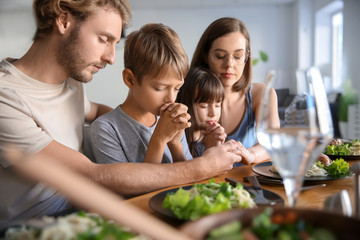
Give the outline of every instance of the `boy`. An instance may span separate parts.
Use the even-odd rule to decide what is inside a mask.
[[[187,112],[187,106],[175,102],[178,91],[183,84],[184,78],[188,71],[188,59],[177,34],[170,28],[161,24],[146,24],[138,31],[131,33],[125,41],[123,78],[125,83],[129,88],[128,96],[124,102],[115,109],[99,118],[91,124],[90,131],[91,146],[93,157],[97,163],[130,162],[169,163],[188,160],[192,158],[190,154],[184,133],[184,129],[190,126],[189,120],[190,116]]]

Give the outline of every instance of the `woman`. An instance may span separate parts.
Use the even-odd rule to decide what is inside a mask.
[[[240,20],[233,18],[220,18],[209,25],[201,37],[196,49],[191,63],[191,67],[199,67],[208,68],[218,76],[224,86],[225,96],[223,103],[223,118],[224,120],[222,124],[229,139],[234,139],[242,143],[242,163],[247,164],[256,163],[264,160],[269,159],[269,155],[258,143],[256,137],[256,120],[259,115],[259,110],[263,92],[265,88],[265,84],[261,83],[251,83],[252,67],[250,41],[250,37],[245,25]],[[277,97],[274,89],[271,90],[272,98],[270,104],[272,107],[272,113],[270,117],[275,128],[280,126],[277,108]]]

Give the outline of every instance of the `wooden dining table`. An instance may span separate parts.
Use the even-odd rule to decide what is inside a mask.
[[[301,192],[296,202],[296,207],[310,209],[323,209],[325,200],[329,197],[340,192],[342,190],[347,190],[349,194],[352,204],[353,213],[355,213],[355,176],[345,178],[318,182],[306,181],[304,185],[313,185],[325,182],[326,186],[304,191]],[[180,185],[169,187],[148,193],[125,200],[126,203],[133,205],[154,216],[176,227],[180,226],[182,222],[162,215],[161,213],[156,212],[150,207],[149,202],[151,198],[160,193],[167,190],[180,187],[191,185],[193,184]],[[251,175],[258,176],[252,169],[253,165],[245,165],[234,168],[225,174],[214,177],[213,178],[217,183],[221,182],[225,182],[225,178],[235,178],[245,185],[249,184],[242,179],[245,177]],[[262,188],[277,194],[283,198],[286,205],[287,201],[283,184],[261,184]],[[350,167],[359,162],[360,164],[360,160],[350,161],[349,162]],[[208,179],[196,183],[205,183],[209,181]]]

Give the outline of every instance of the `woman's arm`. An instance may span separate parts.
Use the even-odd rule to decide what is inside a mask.
[[[259,83],[255,83],[254,82],[252,91],[253,99],[253,110],[255,113],[256,123],[258,124],[260,113],[260,108],[261,102],[263,98],[263,94],[265,90],[265,84]],[[271,126],[274,128],[279,128],[280,126],[280,122],[278,112],[278,104],[277,97],[275,89],[271,88],[270,93],[269,104],[271,108],[269,116],[271,119]]]
[[[242,149],[242,155],[243,159],[242,163],[247,164],[256,163],[261,162],[270,158],[266,150],[258,143],[255,145],[247,149]],[[259,83],[254,83],[252,88],[253,104],[253,110],[255,113],[256,124],[259,124],[260,108],[261,102],[263,98],[263,94],[265,90],[265,84]],[[271,108],[270,115],[271,121],[270,121],[273,128],[280,128],[280,122],[278,113],[278,109],[277,96],[275,90],[272,88],[270,91],[270,104]]]

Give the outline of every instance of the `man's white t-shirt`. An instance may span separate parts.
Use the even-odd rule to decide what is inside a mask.
[[[0,62],[0,154],[10,144],[15,145],[26,153],[33,154],[43,149],[53,140],[77,151],[81,151],[83,136],[83,127],[85,115],[90,109],[90,103],[85,94],[82,83],[69,78],[61,84],[57,85],[47,84],[28,77],[11,64],[14,59],[7,59]],[[0,230],[10,224],[14,220],[55,213],[67,209],[69,205],[65,198],[55,191],[40,183],[29,183],[18,177],[12,170],[11,165],[4,157],[0,156]]]

